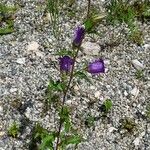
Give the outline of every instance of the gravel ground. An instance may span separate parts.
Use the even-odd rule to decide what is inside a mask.
[[[150,99],[150,80],[149,71],[150,63],[150,25],[147,23],[142,24],[138,21],[138,25],[143,32],[144,45],[139,46],[127,40],[126,34],[129,30],[124,24],[117,27],[101,24],[97,28],[98,32],[101,36],[95,35],[91,36],[87,35],[83,42],[83,49],[84,55],[80,54],[77,60],[80,64],[86,60],[90,60],[101,57],[105,60],[106,68],[106,73],[96,77],[92,77],[93,86],[83,81],[78,82],[75,86],[73,91],[76,96],[70,94],[66,103],[72,108],[72,118],[76,127],[87,141],[78,145],[78,150],[150,150],[150,123],[148,119],[144,117],[146,109]],[[48,111],[46,115],[42,116],[44,96],[47,85],[50,77],[58,80],[58,70],[54,67],[57,63],[57,58],[52,55],[60,48],[71,48],[71,42],[74,28],[78,23],[82,21],[85,16],[86,5],[85,0],[76,2],[73,7],[76,8],[75,13],[77,21],[68,16],[63,12],[61,17],[62,27],[62,31],[61,40],[57,41],[52,34],[52,28],[49,22],[49,18],[45,11],[46,6],[44,0],[36,0],[32,1],[26,0],[2,0],[5,4],[12,5],[19,4],[19,8],[15,14],[14,26],[15,32],[0,37],[0,124],[0,150],[27,150],[30,142],[32,129],[35,123],[38,122],[45,128],[52,130],[56,128],[58,118],[53,108]],[[113,108],[106,118],[97,119],[92,127],[88,128],[84,123],[85,118],[90,114],[93,116],[100,116],[99,106],[107,99],[111,99],[113,103]],[[125,129],[120,129],[121,119],[126,117],[134,119],[137,127],[132,133],[126,133]],[[13,138],[7,135],[7,129],[14,120],[22,127],[18,138]],[[93,3],[103,12],[103,1],[95,0]],[[135,73],[140,69],[144,70],[142,79],[136,79]],[[92,75],[88,74],[89,78]]]

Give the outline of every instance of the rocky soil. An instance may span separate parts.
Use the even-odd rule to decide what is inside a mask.
[[[108,25],[104,21],[97,27],[98,35],[86,35],[82,45],[83,53],[79,54],[77,67],[80,68],[80,64],[85,61],[90,61],[96,58],[103,58],[106,66],[106,73],[95,77],[88,74],[93,83],[92,85],[83,80],[79,82],[74,86],[73,95],[70,93],[66,102],[72,109],[72,119],[75,125],[86,140],[77,146],[77,150],[150,150],[150,119],[146,117],[146,108],[150,102],[150,28],[150,24],[146,23],[136,22],[143,33],[143,44],[139,46],[131,41],[127,39],[128,27],[124,24],[115,27]],[[63,11],[60,19],[62,26],[61,28],[62,32],[61,37],[58,41],[53,35],[49,15],[45,10],[46,5],[44,0],[36,0],[32,1],[26,0],[1,0],[8,5],[20,5],[15,14],[14,25],[15,32],[0,37],[0,150],[28,150],[32,132],[35,123],[39,122],[44,128],[52,130],[57,127],[58,119],[54,108],[52,108],[43,115],[44,99],[45,92],[50,77],[57,80],[59,79],[57,67],[58,63],[58,57],[53,55],[61,48],[70,49],[73,35],[73,31],[76,25],[81,23],[86,14],[86,0],[78,1],[72,6],[71,11],[74,12],[74,16],[68,15],[69,10]],[[90,128],[85,125],[85,119],[89,114],[96,117],[100,116],[100,105],[107,99],[111,99],[114,105],[106,118],[98,118]],[[120,128],[122,119],[129,118],[135,121],[136,127],[130,134],[124,129]],[[22,127],[17,138],[13,138],[7,135],[8,127],[15,121]],[[104,10],[104,1],[95,0],[91,3],[97,6],[102,13]],[[137,73],[142,69],[142,77],[137,79]]]

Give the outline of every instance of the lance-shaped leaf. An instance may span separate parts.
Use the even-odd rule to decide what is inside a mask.
[[[87,76],[84,72],[78,71],[76,72],[75,72],[74,76],[79,78],[80,79],[84,79],[85,80],[91,84],[92,84],[92,82]]]

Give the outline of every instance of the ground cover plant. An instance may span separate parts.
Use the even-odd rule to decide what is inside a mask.
[[[4,5],[5,4],[0,3],[0,35],[3,35],[12,33],[14,31],[13,24],[14,16],[12,15],[16,12],[17,8],[16,7],[12,7]]]

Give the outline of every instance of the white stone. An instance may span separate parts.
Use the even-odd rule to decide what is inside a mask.
[[[117,131],[117,129],[113,127],[109,127],[111,128],[108,128],[109,133],[112,133],[113,131]]]
[[[28,46],[27,44],[27,50],[30,51],[37,51],[39,47],[39,45],[36,41],[32,41],[31,44],[30,42]]]
[[[80,90],[79,89],[79,88],[76,84],[74,87],[75,92],[76,91]]]
[[[0,131],[0,137],[4,136],[5,134],[5,132],[4,131]],[[1,149],[0,148],[0,150],[1,150]]]
[[[140,70],[144,69],[144,65],[136,59],[131,61],[133,62],[132,63],[134,67],[138,70]]]
[[[138,136],[133,142],[135,146],[138,146],[140,143],[140,138]]]
[[[17,91],[17,88],[11,88],[10,91],[10,93],[13,93]]]
[[[19,64],[25,64],[25,58],[19,58],[15,61]]]
[[[72,103],[72,101],[71,100],[67,100],[66,103],[66,104],[70,106]]]
[[[32,115],[30,108],[28,106],[25,113],[25,115],[27,118],[31,118],[31,113]]]
[[[90,42],[84,42],[82,45],[83,49],[85,53],[85,54],[90,55],[98,55],[100,50],[100,46],[96,43]]]
[[[104,60],[104,64],[109,65],[110,64],[110,60]]]
[[[97,90],[94,94],[95,98],[100,98],[100,94],[102,94],[98,91]]]
[[[94,86],[90,86],[90,89],[93,90],[97,87]]]
[[[3,111],[3,107],[1,105],[0,107],[0,113],[4,112]]]
[[[131,94],[135,96],[136,98],[138,96],[139,90],[137,87],[135,87],[131,90]]]
[[[150,44],[145,44],[143,47],[147,50],[149,47],[150,49]]]
[[[126,96],[128,96],[128,94],[126,90],[124,92],[125,97]]]

